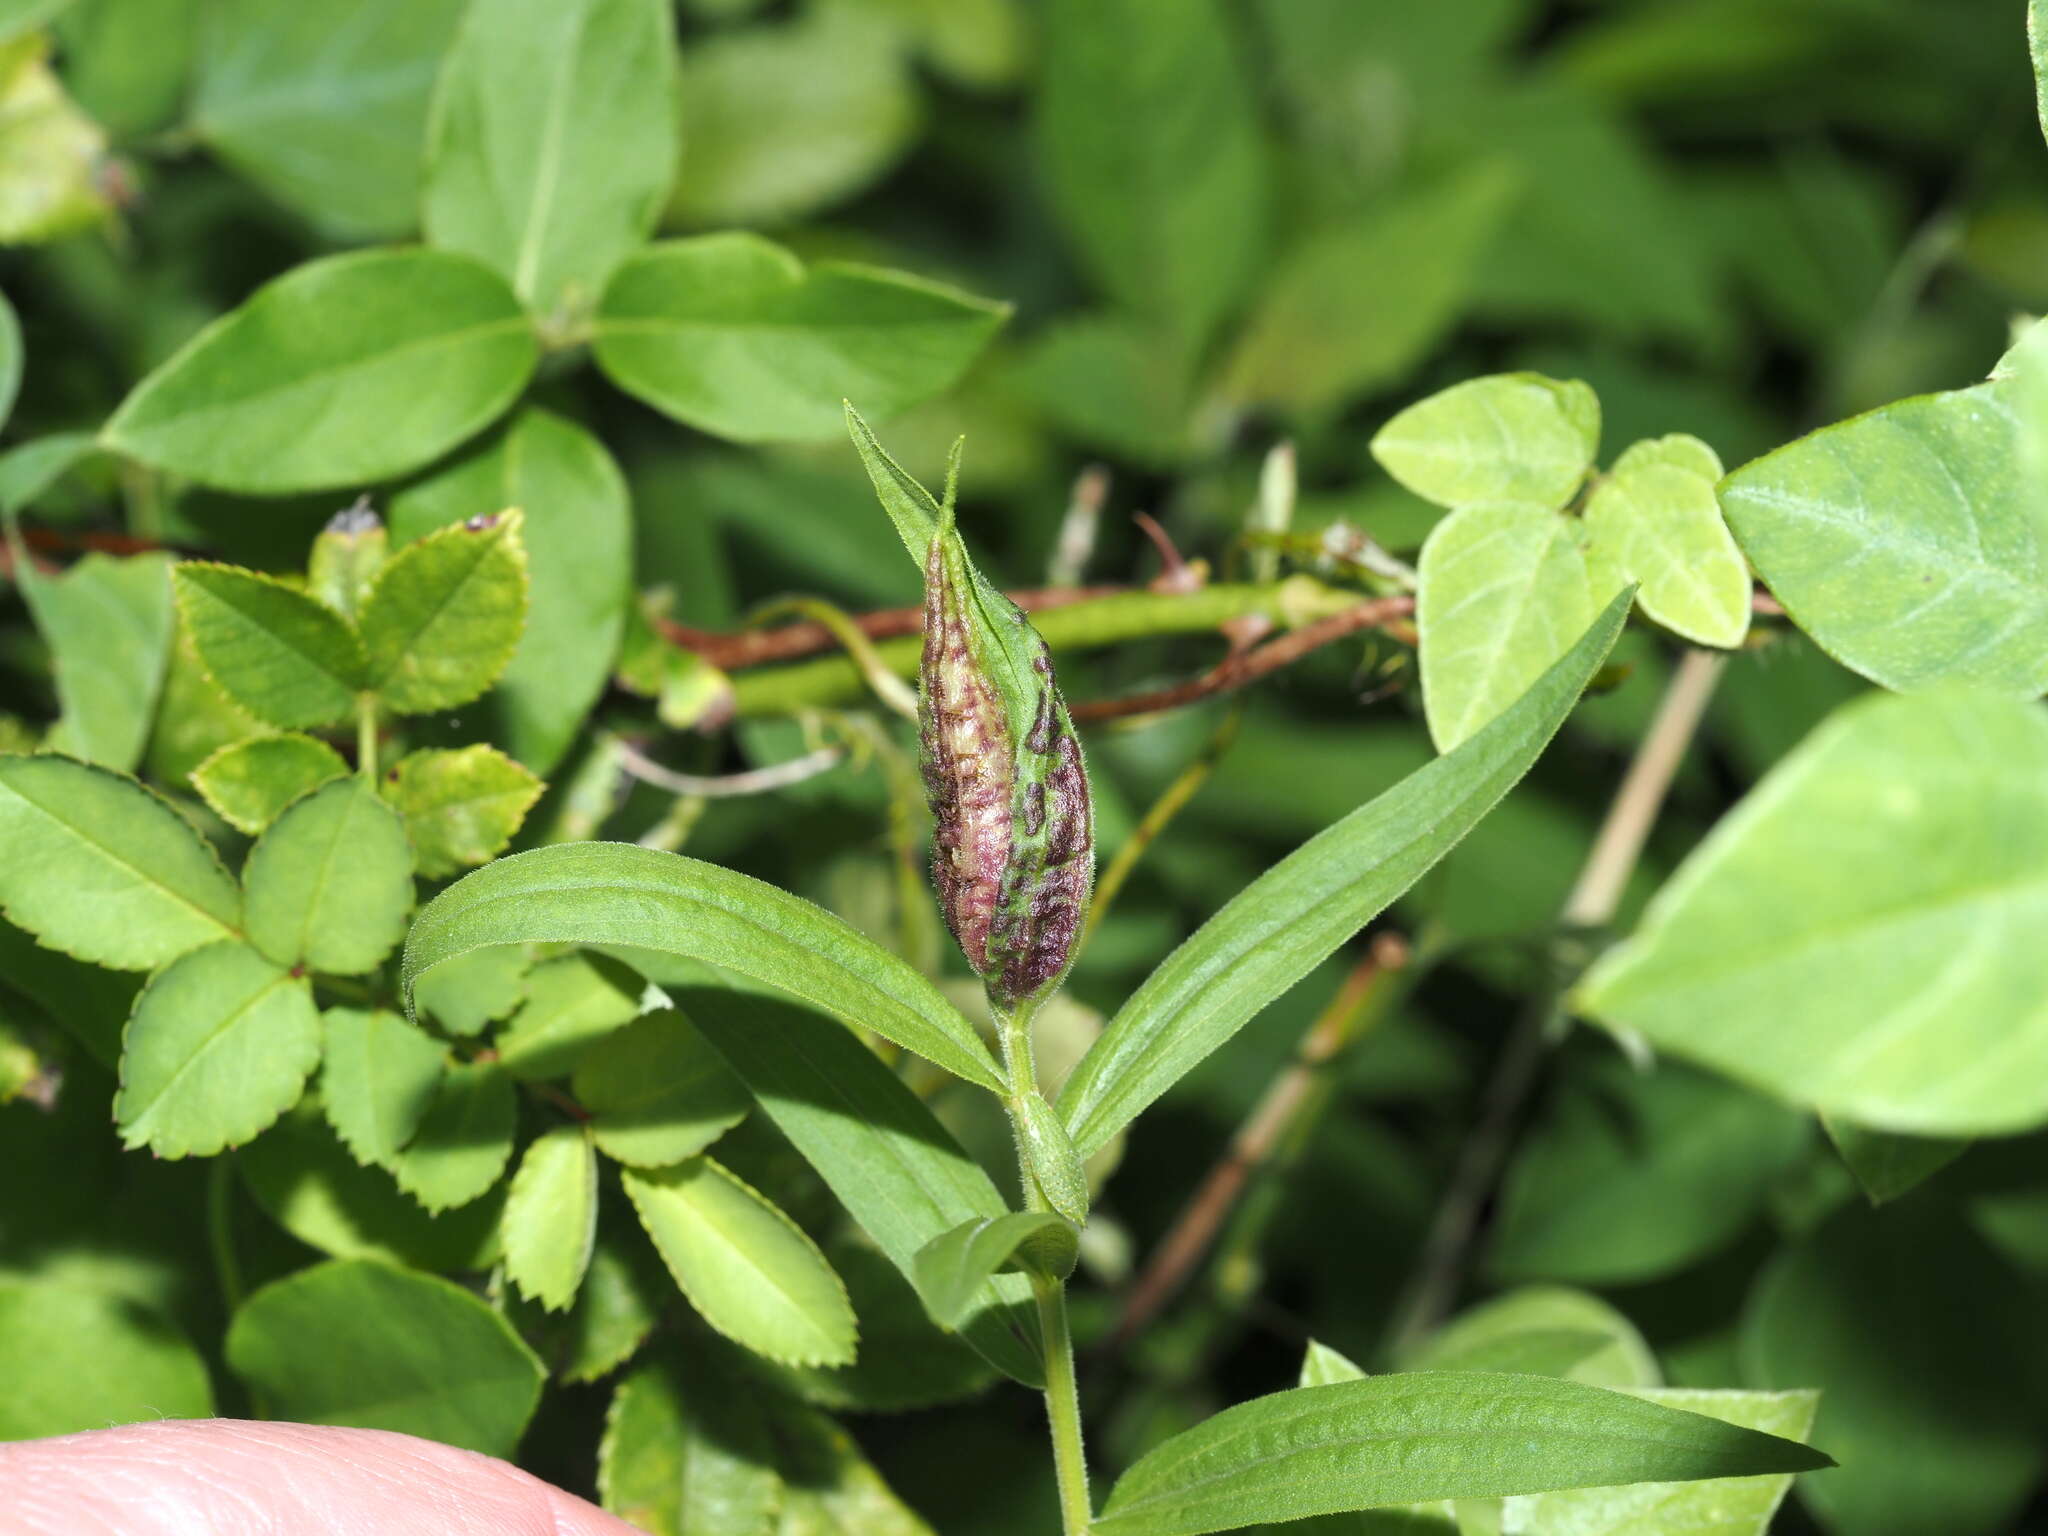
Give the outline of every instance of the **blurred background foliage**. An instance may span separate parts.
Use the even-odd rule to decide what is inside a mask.
[[[1394,409],[1463,377],[1525,367],[1597,387],[1609,450],[1659,432],[1697,433],[1731,465],[1858,409],[1983,377],[2017,313],[2048,309],[2048,182],[2015,0],[1188,0],[1179,22],[1124,38],[1083,0],[683,0],[681,166],[665,229],[762,228],[804,255],[874,260],[1015,303],[1014,319],[957,389],[886,428],[892,451],[929,479],[964,432],[963,523],[1004,581],[1042,585],[1076,473],[1107,465],[1108,497],[1088,580],[1148,580],[1158,564],[1130,514],[1151,512],[1185,554],[1227,564],[1269,446],[1295,443],[1304,533],[1342,521],[1411,556],[1436,514],[1377,470],[1365,443]],[[2041,1469],[2048,1180],[2041,1137],[1980,1145],[1900,1203],[1868,1209],[1816,1126],[1716,1078],[1633,1074],[1609,1037],[1578,1032],[1551,1052],[1462,1299],[1544,1284],[1596,1292],[1641,1330],[1671,1384],[1822,1386],[1821,1443],[1843,1460],[1777,1528],[1958,1533],[2019,1529]],[[1177,1089],[1133,1138],[1093,1239],[1088,1410],[1107,1463],[1237,1398],[1288,1382],[1310,1335],[1374,1364],[1518,1000],[1552,959],[1551,927],[1674,653],[1641,629],[1533,777],[1382,924],[1425,950],[1395,1006],[1338,1061],[1330,1100],[1226,1225],[1221,1255],[1137,1338],[1108,1349],[1117,1286],[1148,1253],[1345,975],[1327,965]],[[314,254],[416,235],[421,130],[462,0],[8,0],[0,10],[1,283],[21,314],[29,377],[8,440],[96,429],[139,377],[261,282]],[[1377,635],[1328,648],[1258,689],[1210,781],[1151,851],[1073,975],[1076,1031],[1271,859],[1427,759],[1409,654]],[[845,443],[743,450],[695,434],[565,368],[540,396],[609,444],[633,488],[638,586],[669,589],[673,619],[728,630],[759,601],[798,591],[856,610],[914,603],[919,588]],[[194,1222],[205,1171],[119,1154],[95,1102],[67,1093],[55,1122],[21,1102],[0,1110],[0,1166],[10,1171],[0,1270],[74,1279],[161,1309],[202,1341],[222,1328]],[[870,763],[768,797],[714,803],[688,848],[809,895],[894,940],[887,776]],[[850,1421],[896,1489],[942,1531],[1032,1532],[1051,1520],[1033,1399],[1001,1393],[963,1406]],[[1782,631],[1735,660],[1632,887],[1624,918],[1723,810],[1860,681]],[[293,568],[335,497],[264,503],[180,490],[108,461],[69,479],[28,520],[86,543],[140,539],[269,568]],[[1091,732],[1105,851],[1211,740],[1226,705]],[[1066,663],[1068,697],[1087,699],[1185,678],[1221,654],[1203,638],[1150,642]],[[604,1393],[575,1385],[550,1396],[524,1445],[535,1470],[588,1490]],[[54,713],[42,646],[11,589],[0,605],[0,707],[25,723]],[[801,721],[672,740],[668,757],[710,772],[801,752]],[[827,1209],[770,1131],[748,1127],[749,1168],[806,1219]],[[244,1217],[259,1278],[307,1256],[252,1206]],[[588,743],[561,770],[529,833],[564,824]],[[642,787],[606,833],[635,837],[669,809]],[[175,776],[179,744],[159,739],[154,770]]]

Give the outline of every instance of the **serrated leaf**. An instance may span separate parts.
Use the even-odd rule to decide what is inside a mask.
[[[0,1440],[17,1441],[103,1429],[115,1424],[211,1416],[215,1404],[203,1359],[170,1321],[133,1300],[61,1279],[0,1278],[0,1371],[11,1386],[0,1398]]]
[[[2031,939],[2048,911],[2048,723],[2037,706],[1996,696],[1943,690],[1904,697],[1877,696],[1840,708],[1714,829],[1652,903],[1636,933],[1595,965],[1576,996],[1579,1008],[1606,1023],[1639,1031],[1660,1049],[1697,1061],[1782,1098],[1880,1129],[1920,1135],[2010,1134],[2048,1121],[2048,981],[2031,959]]]
[[[701,1156],[662,1170],[622,1169],[623,1183],[649,1235],[677,1283],[698,1313],[720,1333],[767,1358],[797,1364],[847,1364],[855,1357],[856,1323],[843,1285],[812,1241],[777,1206],[711,1159]]]
[[[1729,525],[1757,571],[1800,628],[1843,664],[1890,689],[1912,689],[1947,680],[2033,696],[2048,690],[2048,530],[2026,490],[2016,402],[2018,380],[1902,401],[1809,435],[1731,473],[1720,492]]]
[[[503,1302],[524,1336],[542,1355],[555,1379],[586,1384],[608,1374],[634,1355],[661,1319],[674,1288],[649,1247],[634,1232],[629,1249],[622,1233],[608,1231],[600,1196],[600,1223],[585,1275],[567,1312],[551,1316],[535,1304],[503,1292]]]
[[[135,388],[103,429],[103,443],[153,466],[226,490],[262,494],[332,489],[379,481],[417,468],[486,426],[511,404],[532,374],[538,347],[513,294],[496,275],[468,258],[419,249],[388,249],[326,257],[290,270],[203,331]]]
[[[382,792],[402,817],[421,875],[431,880],[489,860],[506,846],[545,787],[532,772],[489,745],[477,744],[459,749],[426,749],[409,754],[394,766]]]
[[[362,649],[346,620],[319,601],[273,577],[228,566],[187,561],[173,568],[182,619],[208,675],[232,700],[262,720],[284,728],[328,725],[350,716],[367,671]]]
[[[347,1425],[409,1433],[498,1457],[510,1456],[539,1399],[543,1376],[539,1363],[501,1316],[467,1290],[446,1280],[365,1260],[332,1260],[297,1272],[256,1291],[236,1314],[225,1341],[228,1364],[281,1417],[312,1423]]]
[[[633,519],[626,481],[603,443],[582,426],[528,406],[479,446],[399,494],[390,507],[392,534],[404,540],[513,505],[525,509],[521,535],[530,555],[530,599],[526,622],[513,656],[492,693],[478,705],[493,719],[495,739],[539,774],[551,773],[574,739],[586,713],[602,692],[618,650],[632,593]]]
[[[1523,1138],[1503,1185],[1488,1266],[1497,1277],[1617,1285],[1652,1280],[1682,1268],[1732,1240],[1764,1209],[1773,1190],[1809,1146],[1809,1127],[1793,1110],[1724,1081],[1669,1062],[1645,1073],[1612,1055],[1575,1075],[1545,1118]]]
[[[627,945],[719,965],[785,990],[920,1053],[969,1081],[1000,1091],[1002,1076],[970,1025],[924,977],[829,913],[763,882],[707,863],[631,845],[587,843],[552,846],[505,858],[465,877],[435,898],[414,922],[403,967],[406,987],[438,963],[486,944],[545,942]]]
[[[741,442],[806,441],[830,437],[840,428],[843,400],[854,396],[871,415],[890,416],[948,388],[982,349],[1008,313],[1007,307],[900,273],[836,262],[807,267],[786,249],[752,234],[734,232],[656,244],[625,261],[609,285],[599,311],[594,351],[598,364],[616,385],[685,424]]]
[[[1589,1293],[1561,1287],[1533,1286],[1512,1291],[1466,1310],[1419,1344],[1399,1362],[1405,1371],[1475,1371],[1552,1376],[1594,1386],[1618,1388],[1660,1385],[1661,1377],[1655,1358],[1636,1327],[1612,1305]]]
[[[241,914],[241,894],[211,849],[165,801],[123,775],[58,756],[0,756],[0,843],[8,852],[0,862],[0,901],[10,921],[34,934],[41,942],[83,960],[123,970],[151,970],[198,946],[235,935]]]
[[[1738,646],[1747,633],[1752,599],[1748,567],[1724,523],[1714,487],[1718,476],[1701,473],[1702,462],[1718,471],[1718,462],[1677,447],[1659,458],[1637,452],[1656,445],[1639,443],[1624,456],[1589,496],[1584,515],[1586,554],[1595,592],[1611,591],[1630,582],[1638,583],[1637,600],[1649,617],[1696,644],[1729,648]]]
[[[399,1015],[386,1010],[332,1007],[322,1013],[324,1045],[320,1095],[329,1122],[357,1162],[388,1167],[416,1133],[442,1079],[445,1058],[444,1047]]]
[[[572,1071],[588,1049],[641,1014],[644,985],[626,966],[605,956],[577,953],[545,960],[527,972],[524,1001],[497,1043],[500,1061],[511,1075],[523,1081],[565,1076]]]
[[[1036,154],[1065,232],[1105,293],[1126,309],[1152,317],[1197,349],[1256,273],[1268,238],[1267,148],[1245,59],[1218,5],[1150,0],[1061,0],[1050,8],[1036,131]],[[1103,102],[1120,102],[1119,112],[1104,114]]]
[[[1463,746],[1418,771],[1302,846],[1249,885],[1151,973],[1106,1027],[1067,1080],[1058,1103],[1079,1155],[1089,1158],[1197,1063],[1229,1039],[1253,1015],[1312,969],[1444,856],[1532,765],[1612,646],[1626,611],[1626,598],[1618,598],[1523,696]]]
[[[236,1156],[238,1165],[254,1201],[286,1232],[319,1251],[338,1258],[368,1258],[435,1271],[482,1270],[497,1262],[503,1191],[441,1214],[430,1214],[398,1188],[387,1169],[359,1164],[341,1143],[319,1107],[317,1090],[310,1090],[298,1105]]]
[[[527,599],[527,561],[520,533],[522,514],[513,509],[442,529],[401,549],[380,570],[358,620],[367,659],[366,681],[386,706],[402,714],[433,712],[465,703],[487,690],[509,662],[524,624]]]
[[[1822,1115],[1821,1123],[1844,1163],[1871,1204],[1880,1206],[1906,1193],[1958,1158],[1973,1143],[1963,1138],[1906,1136],[1870,1129],[1834,1116]]]
[[[1601,417],[1597,396],[1581,381],[1556,381],[1530,372],[1489,376],[1461,383],[1409,406],[1386,423],[1370,444],[1374,457],[1404,486],[1429,500],[1450,508],[1499,501],[1528,502],[1548,510],[1562,507],[1584,481],[1598,451]]]
[[[459,1063],[448,1066],[415,1134],[393,1162],[392,1171],[400,1187],[433,1213],[465,1205],[486,1194],[499,1180],[513,1150],[517,1105],[510,1078],[494,1063]]]
[[[133,771],[142,756],[164,681],[174,631],[168,556],[155,553],[118,558],[90,553],[58,577],[45,576],[17,549],[14,569],[23,597],[49,649],[61,716],[52,740],[85,759],[122,771]]]
[[[512,945],[473,951],[443,965],[421,979],[416,991],[416,1004],[451,1034],[470,1036],[481,1033],[490,1023],[507,1017],[524,1002],[532,957],[524,946]]]
[[[916,1283],[916,1254],[933,1239],[969,1220],[1001,1216],[1007,1208],[993,1183],[917,1096],[851,1033],[821,1013],[760,993],[704,988],[679,995],[699,1030],[747,1085],[757,1102],[907,1280]],[[992,1279],[960,1334],[989,1362],[1028,1386],[1042,1386],[1035,1310],[1029,1284],[1021,1275]]]
[[[191,781],[209,806],[229,824],[252,837],[261,834],[290,804],[324,784],[347,773],[347,764],[330,745],[302,733],[253,737],[218,749],[191,771]]]
[[[745,1116],[752,1104],[751,1095],[682,1013],[666,1010],[643,1017],[610,1035],[581,1058],[572,1077],[572,1096],[591,1116],[590,1126],[598,1146],[612,1158],[639,1167],[661,1167],[698,1154]]]
[[[629,1374],[613,1394],[599,1451],[597,1484],[604,1508],[656,1536],[768,1536],[782,1491],[761,1398],[737,1381],[700,1343],[685,1355],[681,1347],[667,1347]]]
[[[1606,1390],[1542,1377],[1429,1371],[1275,1393],[1228,1409],[1148,1452],[1118,1481],[1093,1528],[1103,1536],[1183,1536],[1377,1506],[1647,1481],[1676,1481],[1801,1471],[1832,1464],[1801,1444]]]
[[[308,985],[243,942],[222,942],[191,951],[160,971],[141,992],[125,1033],[115,1114],[125,1147],[149,1147],[158,1157],[207,1156],[251,1139],[297,1101],[320,1058],[320,1020]]]
[[[410,849],[397,814],[381,801],[373,783],[354,777],[328,784],[292,804],[265,831],[249,854],[244,871],[250,942],[276,962],[344,976],[372,971],[402,938],[413,895]]]
[[[930,1526],[898,1497],[842,1427],[815,1410],[786,1400],[770,1399],[768,1407],[783,1485],[778,1536],[935,1536]]]
[[[1055,1213],[1017,1212],[972,1220],[934,1238],[919,1250],[916,1261],[916,1285],[934,1319],[947,1328],[955,1328],[978,1307],[984,1286],[993,1275],[1011,1268],[1035,1268],[1061,1279],[1070,1273],[1078,1253],[1078,1235],[1073,1226]]]
[[[205,12],[192,109],[193,128],[208,147],[266,191],[331,233],[357,240],[403,235],[417,225],[422,146],[433,79],[463,11],[460,0],[361,0],[344,28],[326,13],[280,6],[273,0],[210,0]]]
[[[1437,524],[1424,544],[1419,561],[1416,613],[1425,712],[1433,741],[1441,752],[1453,749],[1505,709],[1569,648],[1613,588],[1597,595],[1580,548],[1580,524],[1534,503],[1489,502],[1460,508]]]
[[[379,570],[390,555],[390,532],[365,499],[336,514],[316,536],[307,560],[306,589],[310,595],[353,623]]]
[[[1787,1474],[1683,1483],[1643,1482],[1615,1488],[1589,1488],[1510,1498],[1504,1505],[1503,1536],[1624,1536],[1644,1532],[1685,1532],[1689,1536],[1764,1536],[1793,1479]],[[1814,1391],[1758,1392],[1639,1388],[1633,1394],[1655,1403],[1803,1443],[1811,1430],[1820,1395]]]
[[[506,1275],[528,1296],[553,1310],[565,1310],[573,1301],[590,1260],[595,1239],[597,1208],[597,1158],[590,1136],[582,1126],[562,1125],[549,1130],[529,1145],[513,1177],[501,1225]]]
[[[441,248],[474,254],[500,271],[531,310],[543,317],[590,308],[616,264],[651,234],[675,172],[678,142],[673,8],[663,0],[487,0],[473,5],[442,67],[429,126],[423,216],[427,238]]]

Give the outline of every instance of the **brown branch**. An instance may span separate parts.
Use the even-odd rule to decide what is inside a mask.
[[[1403,594],[1364,602],[1225,660],[1203,676],[1144,694],[1082,702],[1071,707],[1071,716],[1081,724],[1176,708],[1243,687],[1298,660],[1321,647],[1361,630],[1393,624],[1413,612],[1414,599]]]

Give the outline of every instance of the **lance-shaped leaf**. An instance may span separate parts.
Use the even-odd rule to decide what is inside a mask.
[[[1037,1269],[1061,1279],[1072,1270],[1079,1249],[1076,1230],[1062,1218],[1050,1212],[1011,1212],[1001,1216],[972,1220],[933,1239],[919,1251],[916,1262],[917,1288],[936,1321],[949,1328],[956,1327],[979,1304],[981,1289],[994,1274],[1015,1268]]]
[[[771,885],[707,863],[634,845],[587,843],[545,847],[497,861],[450,886],[419,915],[408,940],[404,970],[407,993],[422,973],[445,961],[486,945],[543,942],[625,945],[723,966],[766,983],[869,1029],[983,1087],[1002,1092],[1004,1078],[970,1025],[924,976],[837,917]]]
[[[970,1221],[1001,1217],[1007,1209],[994,1184],[910,1088],[853,1035],[819,1013],[756,992],[709,987],[677,993],[699,1030],[747,1085],[762,1109],[818,1173],[857,1222],[905,1277],[917,1284],[917,1256],[930,1241]],[[958,1331],[989,1362],[1029,1387],[1043,1385],[1031,1288],[1022,1275],[1000,1275],[983,1285],[974,1311]]]
[[[1140,1459],[1116,1484],[1093,1530],[1104,1536],[1187,1536],[1379,1506],[1646,1482],[1673,1482],[1803,1471],[1832,1465],[1829,1458],[1799,1443],[1608,1390],[1542,1377],[1460,1372],[1420,1372],[1284,1391],[1238,1405],[1169,1440]]]
[[[1458,748],[1415,773],[1312,839],[1252,883],[1173,953],[1133,994],[1074,1070],[1060,1094],[1059,1107],[1082,1157],[1090,1156],[1194,1066],[1394,900],[1452,848],[1531,767],[1613,645],[1631,599],[1626,592],[1610,603],[1581,638],[1515,703]]]
[[[347,717],[365,680],[362,648],[344,619],[326,605],[271,577],[225,565],[184,561],[173,570],[181,614],[206,671],[229,697],[265,722],[287,728],[329,724]]]

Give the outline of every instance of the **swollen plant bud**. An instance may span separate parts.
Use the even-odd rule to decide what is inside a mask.
[[[919,718],[924,782],[936,825],[932,874],[945,920],[997,1005],[1009,1009],[1051,993],[1068,969],[1087,904],[1093,873],[1092,813],[1078,738],[1058,692],[1047,647],[1020,610],[974,570],[953,524],[949,498],[928,545]]]

